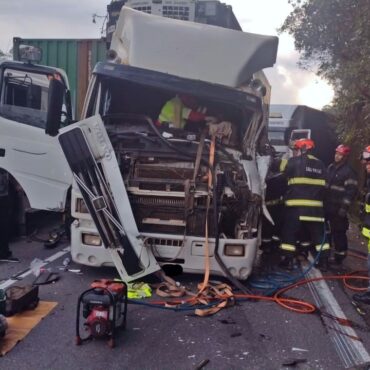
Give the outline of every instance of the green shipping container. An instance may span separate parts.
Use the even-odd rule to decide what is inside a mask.
[[[40,64],[64,69],[67,74],[69,81],[72,99],[72,103],[74,107],[76,118],[79,118],[83,105],[86,92],[91,74],[96,63],[106,59],[106,43],[105,39],[24,39],[16,37],[13,40],[13,56],[14,60],[19,60],[19,45],[23,44],[36,46],[42,49],[42,59]]]

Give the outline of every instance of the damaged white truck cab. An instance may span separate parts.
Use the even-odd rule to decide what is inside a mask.
[[[59,140],[73,174],[72,211],[73,218],[71,248],[73,261],[91,266],[116,265],[122,278],[132,280],[156,271],[160,264],[178,264],[187,272],[204,272],[206,245],[209,249],[211,273],[225,274],[225,269],[238,279],[246,279],[251,271],[259,240],[266,163],[263,151],[263,139],[266,132],[264,112],[263,87],[253,76],[256,72],[273,65],[276,58],[277,38],[250,34],[204,25],[152,16],[123,7],[113,39],[110,54],[115,61],[99,64],[95,67],[83,110],[83,120],[65,128],[59,128],[58,120],[48,122],[48,132],[55,135],[59,131]],[[192,95],[214,115],[229,123],[227,138],[215,137],[205,125],[193,128],[173,129],[155,124],[163,105],[177,94]],[[54,82],[51,88],[56,97],[61,86]]]
[[[72,122],[71,100],[68,91],[68,81],[64,72],[60,69],[32,64],[29,59],[25,63],[10,61],[5,61],[0,64],[0,168],[10,173],[12,193],[13,196],[16,189],[26,197],[28,206],[37,209],[64,211],[68,192],[71,186],[72,174],[59,145],[57,138],[45,135],[45,130],[48,114],[49,92],[49,81],[57,78],[63,88],[61,99],[63,110],[63,118],[59,117],[58,121],[63,121],[62,126]],[[27,50],[27,58],[31,58],[30,46]]]

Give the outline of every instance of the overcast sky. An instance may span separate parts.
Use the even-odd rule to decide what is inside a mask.
[[[106,6],[111,0],[0,0],[0,49],[4,51],[11,49],[13,36],[25,38],[99,38],[101,34],[102,19],[98,18],[96,24],[92,23],[92,17],[94,13],[104,16],[106,12]],[[265,70],[272,87],[272,104],[302,104],[319,108],[329,103],[332,98],[332,92],[328,85],[313,74],[302,70],[297,67],[298,54],[294,49],[293,39],[287,35],[280,35],[278,58],[274,67]],[[277,35],[277,30],[291,10],[288,0],[223,0],[222,2],[232,5],[234,12],[244,31],[272,35]]]

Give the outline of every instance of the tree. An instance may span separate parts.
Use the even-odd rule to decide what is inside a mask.
[[[317,73],[333,86],[335,93],[335,97],[332,104],[329,108],[330,112],[334,114],[337,120],[338,133],[341,139],[349,143],[357,144],[358,148],[369,143],[370,139],[370,6],[370,0],[308,0],[304,1],[296,0],[289,0],[293,7],[292,11],[286,19],[280,30],[282,32],[287,32],[294,36],[296,49],[301,52],[300,65],[306,69],[314,65],[317,69]]]

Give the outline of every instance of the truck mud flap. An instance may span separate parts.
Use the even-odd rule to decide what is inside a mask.
[[[144,270],[142,269],[140,259],[125,233],[118,216],[109,187],[102,171],[94,157],[87,141],[81,128],[78,127],[59,135],[59,142],[74,176],[90,214],[96,226],[105,247],[111,250],[112,257],[118,253],[122,262],[124,268],[129,276],[134,275]],[[118,261],[113,261],[116,265]]]

